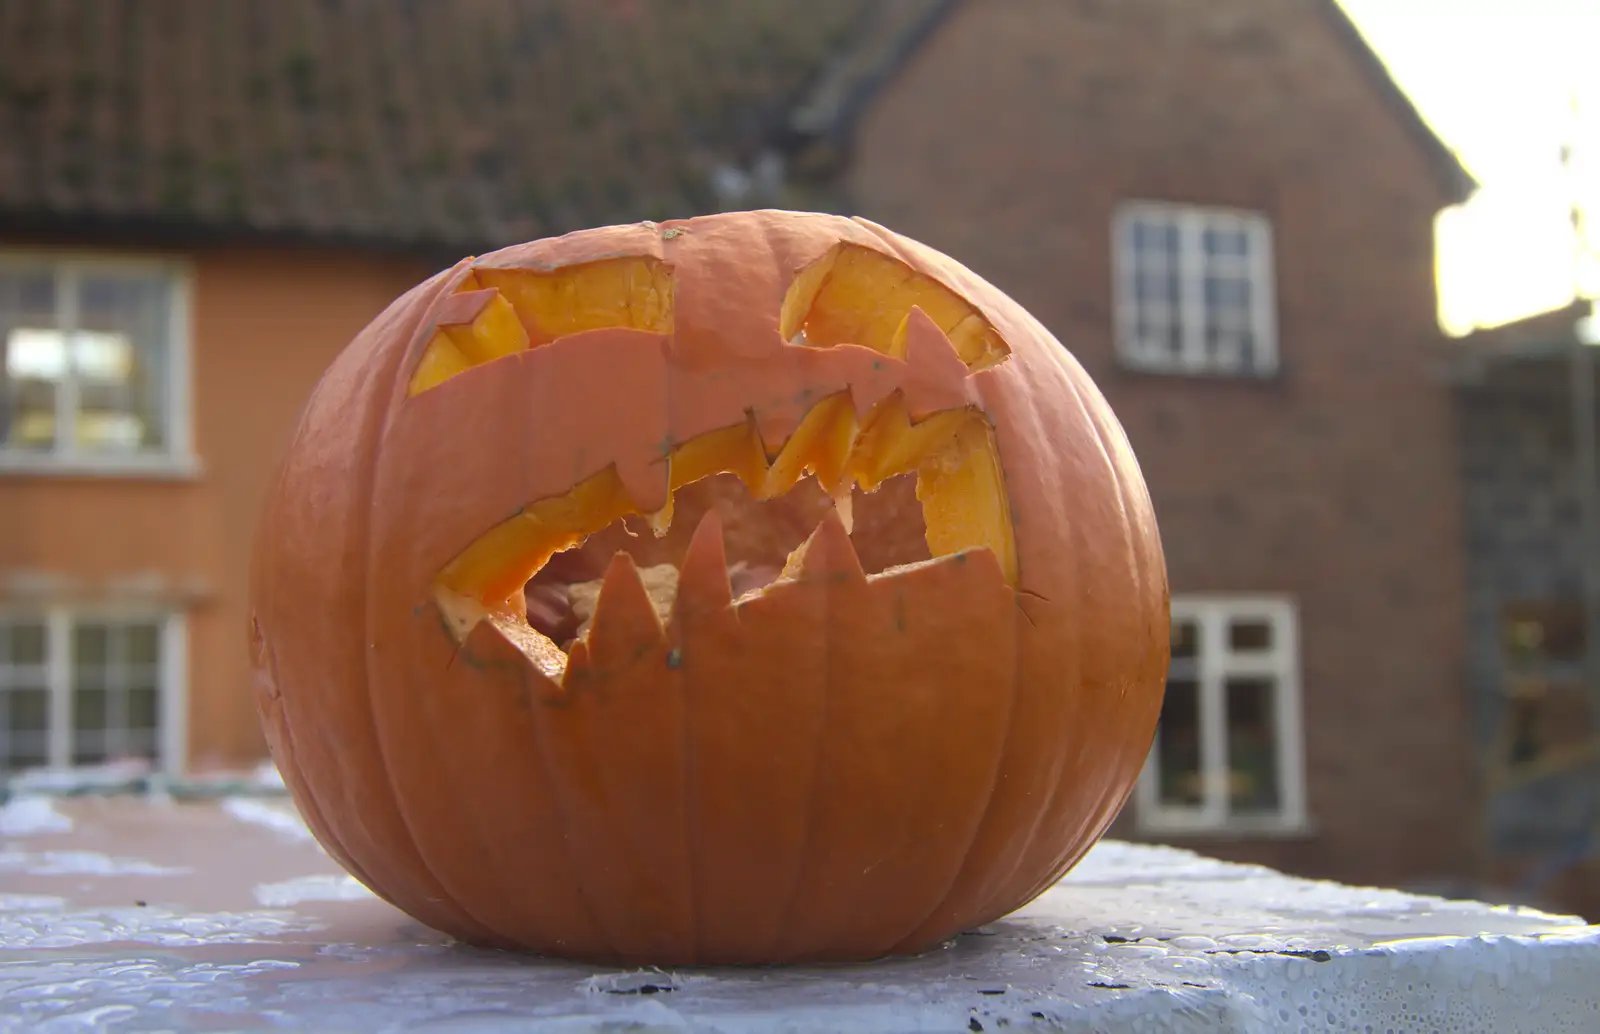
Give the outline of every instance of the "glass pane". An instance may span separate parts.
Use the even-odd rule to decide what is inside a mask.
[[[0,741],[0,769],[13,772],[45,766],[48,761],[48,738],[46,733],[20,733],[12,732],[4,741]]]
[[[45,663],[46,635],[44,625],[37,623],[15,623],[0,626],[0,660],[16,665],[36,665]]]
[[[1230,622],[1229,629],[1229,648],[1236,652],[1256,652],[1270,650],[1273,644],[1271,623],[1263,619],[1243,619]]]
[[[1195,681],[1173,679],[1168,682],[1160,720],[1157,742],[1159,782],[1158,794],[1161,804],[1169,806],[1199,806],[1202,798],[1199,709],[1199,689]]]
[[[1213,227],[1205,230],[1203,234],[1203,246],[1206,254],[1210,256],[1244,256],[1248,250],[1248,239],[1244,230],[1239,228],[1226,229]]]
[[[120,753],[125,757],[143,758],[153,760],[157,757],[159,750],[155,730],[132,730],[125,736]]]
[[[81,387],[77,430],[79,447],[92,450],[123,451],[161,447],[165,440],[165,385],[169,345],[169,281],[161,276],[95,273],[80,281],[78,333],[73,336],[71,357]]]
[[[1208,308],[1215,319],[1237,322],[1247,317],[1250,294],[1248,281],[1242,278],[1210,275],[1205,278],[1205,296]]]
[[[109,759],[105,744],[105,736],[103,732],[78,733],[74,737],[72,757],[72,765],[89,765],[103,763]]]
[[[105,730],[108,723],[108,692],[102,688],[78,688],[73,695],[73,727],[75,731]]]
[[[49,693],[43,689],[13,689],[4,694],[7,729],[11,734],[36,732],[41,733],[47,731],[49,718]]]
[[[54,447],[56,391],[64,369],[64,354],[58,349],[56,282],[50,270],[0,270],[0,441],[9,448],[48,449]]]
[[[131,687],[127,696],[127,727],[131,730],[152,730],[159,727],[159,707],[158,692],[153,685]]]
[[[74,627],[72,636],[73,646],[73,660],[76,667],[105,665],[108,655],[108,628],[101,624],[81,623]]]
[[[126,626],[125,633],[124,660],[134,664],[156,664],[159,659],[159,627],[152,623],[142,623]]]
[[[1235,813],[1268,813],[1278,811],[1280,804],[1276,736],[1276,698],[1273,679],[1234,677],[1225,682],[1231,810]]]

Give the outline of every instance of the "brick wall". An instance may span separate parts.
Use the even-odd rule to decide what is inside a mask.
[[[1125,423],[1157,502],[1174,590],[1287,591],[1300,602],[1311,837],[1193,842],[1200,849],[1345,879],[1398,882],[1439,878],[1463,867],[1473,800],[1463,690],[1461,499],[1449,392],[1429,371],[1441,341],[1434,312],[1432,219],[1447,195],[1417,136],[1316,0],[1013,0],[964,3],[871,106],[859,128],[847,187],[852,209],[956,255],[1030,308],[1089,369]],[[1275,234],[1282,375],[1267,383],[1149,377],[1118,368],[1113,355],[1110,223],[1113,204],[1128,197],[1240,206],[1268,213]]]

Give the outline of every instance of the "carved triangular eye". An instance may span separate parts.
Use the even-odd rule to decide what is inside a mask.
[[[786,340],[814,347],[829,347],[843,343],[857,344],[892,356],[903,339],[905,322],[914,307],[921,309],[950,340],[961,360],[974,370],[994,365],[1010,354],[1009,346],[976,307],[936,279],[916,271],[901,260],[860,244],[840,243],[798,272],[787,293],[780,314],[780,331]]]
[[[407,392],[417,395],[472,367],[584,331],[618,327],[670,334],[673,323],[673,280],[670,266],[660,260],[646,256],[583,263],[552,270],[476,268],[456,293],[443,302],[435,320],[437,328],[414,368]]]

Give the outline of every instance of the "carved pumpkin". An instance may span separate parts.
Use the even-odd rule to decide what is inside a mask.
[[[1120,426],[1080,365],[1015,302],[950,258],[862,219],[766,211],[588,230],[465,260],[400,297],[339,356],[314,391],[263,509],[253,573],[250,635],[259,709],[271,751],[316,837],[359,881],[422,922],[467,941],[598,961],[664,964],[845,960],[919,951],[1021,906],[1057,879],[1103,833],[1130,790],[1153,737],[1169,655],[1165,565],[1146,488]],[[544,632],[550,601],[588,602],[581,628]],[[734,597],[729,570],[767,569]]]

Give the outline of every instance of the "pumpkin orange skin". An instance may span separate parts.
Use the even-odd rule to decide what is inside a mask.
[[[400,297],[338,356],[311,395],[261,513],[252,577],[249,636],[259,714],[272,755],[315,837],[357,880],[423,923],[469,942],[607,963],[672,965],[850,960],[921,951],[1020,907],[1053,883],[1103,834],[1135,783],[1155,730],[1168,662],[1168,585],[1155,518],[1135,457],[1107,402],[1071,354],[1014,301],[949,257],[862,219],[767,211],[593,229],[465,260]],[[798,399],[857,384],[861,350],[793,345],[778,334],[779,306],[797,272],[842,241],[887,254],[952,289],[984,315],[1011,349],[1006,360],[969,375],[964,388],[992,422],[1015,534],[1016,585],[1008,585],[992,552],[978,549],[886,577],[865,578],[837,518],[826,517],[813,540],[812,579],[730,607],[718,522],[702,522],[681,576],[680,596],[717,604],[681,607],[663,631],[625,563],[612,565],[593,639],[571,658],[564,682],[546,675],[497,625],[481,624],[458,644],[431,601],[432,580],[456,552],[527,502],[558,494],[612,462],[644,510],[664,505],[668,486],[642,440],[687,440],[754,412],[764,435],[781,440],[805,413]],[[449,299],[480,269],[551,269],[627,255],[655,256],[673,269],[676,311],[671,334],[597,330],[561,358],[553,345],[500,358],[412,398],[406,384]],[[574,404],[609,415],[578,428],[554,409]],[[652,405],[664,376],[671,404]]]

